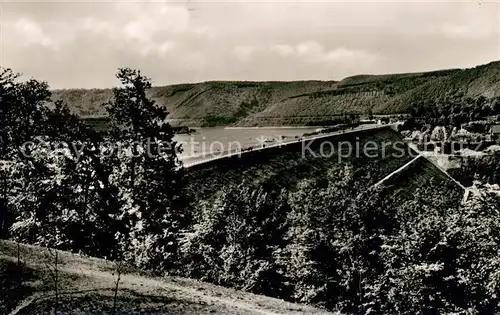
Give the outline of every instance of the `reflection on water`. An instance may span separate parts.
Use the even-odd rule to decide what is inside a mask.
[[[289,141],[302,136],[303,134],[315,131],[317,128],[288,127],[266,128],[232,128],[216,127],[214,128],[195,128],[197,132],[190,135],[183,134],[175,136],[175,140],[182,145],[183,151],[180,157],[183,159],[189,156],[200,155],[210,152],[214,153],[222,151],[224,152],[237,150],[238,148],[243,149],[251,147],[260,147],[262,143],[271,145],[279,141]]]

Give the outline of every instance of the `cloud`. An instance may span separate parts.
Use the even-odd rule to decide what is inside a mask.
[[[339,49],[332,50],[325,53],[322,59],[327,62],[338,63],[342,63],[346,62],[354,64],[359,63],[366,63],[371,64],[376,62],[378,58],[377,54],[367,52],[360,50],[354,50],[343,48],[337,48]]]
[[[31,18],[23,17],[16,21],[6,21],[5,32],[6,36],[5,41],[14,46],[37,44],[52,48],[58,48],[62,45],[78,45],[77,36],[85,36],[90,34],[97,37],[104,37],[109,40],[115,41],[117,45],[126,44],[130,49],[134,49],[141,55],[145,55],[145,51],[156,51],[163,53],[171,49],[176,38],[184,36],[205,36],[209,33],[212,38],[215,34],[207,27],[196,27],[190,28],[190,18],[188,10],[183,7],[160,2],[115,2],[110,8],[113,14],[105,16],[78,16],[74,19],[47,20],[39,22]]]
[[[145,6],[143,2],[135,3],[118,4],[117,6],[121,11],[121,20],[127,20],[123,28],[123,31],[126,38],[147,42],[151,42],[158,33],[166,35],[182,33],[188,31],[190,16],[188,10],[182,7],[169,5],[155,2]]]
[[[321,63],[343,63],[347,62],[354,63],[374,63],[377,59],[377,54],[355,49],[349,49],[341,47],[329,50],[325,50],[319,43],[312,41],[307,41],[294,46],[286,44],[287,45],[272,45],[268,50],[284,57],[294,57],[308,62]]]
[[[323,53],[323,49],[321,45],[320,45],[316,42],[312,41],[308,41],[300,44],[296,47],[296,51],[299,56],[318,56],[322,54]]]
[[[82,22],[81,23],[81,27],[83,31],[87,31],[95,33],[106,33],[110,35],[113,33],[114,29],[113,25],[108,21],[97,19],[93,17],[89,16],[89,17],[84,18]]]
[[[34,0],[30,3],[20,2],[3,3],[3,44],[2,55],[4,64],[27,75],[47,80],[53,87],[106,87],[116,84],[113,74],[120,65],[139,68],[158,84],[214,80],[262,80],[337,79],[359,73],[377,73],[419,71],[452,67],[466,67],[499,59],[499,30],[498,3],[443,1],[360,2],[334,1],[309,2],[305,1],[195,1],[182,3],[178,1],[118,1],[114,2],[50,1]]]
[[[39,45],[47,47],[54,47],[56,43],[53,40],[48,34],[46,34],[39,24],[35,21],[28,19],[23,18],[14,23],[8,23],[4,24],[4,32],[7,32],[13,38],[18,38],[20,45],[28,47],[34,45]]]
[[[153,54],[157,55],[161,57],[162,57],[166,55],[170,52],[174,50],[176,45],[174,42],[168,41],[164,41],[166,42],[156,44],[149,42],[142,44],[139,49],[139,54],[143,57],[149,56]]]
[[[254,51],[258,50],[258,48],[251,46],[240,45],[240,46],[235,47],[233,51],[237,58],[243,61],[248,61]]]
[[[454,38],[472,39],[481,38],[486,38],[490,36],[499,35],[492,32],[492,28],[486,28],[480,25],[476,24],[458,24],[444,23],[439,27],[438,32],[440,32],[447,37]]]
[[[288,57],[294,55],[295,53],[295,48],[289,45],[274,45],[270,47],[270,51],[273,52],[274,52],[284,57]]]

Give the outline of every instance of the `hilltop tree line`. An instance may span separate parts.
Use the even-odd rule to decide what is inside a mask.
[[[375,179],[378,170],[375,161],[360,174],[358,166],[349,161],[340,163],[321,178],[303,178],[287,189],[268,182],[242,182],[239,186],[222,189],[212,198],[193,204],[185,192],[185,180],[171,126],[165,122],[167,112],[148,98],[145,91],[151,87],[150,80],[133,69],[119,69],[117,76],[122,86],[113,89],[114,99],[105,106],[110,119],[110,129],[95,131],[70,112],[67,106],[59,102],[49,108],[50,92],[48,84],[34,80],[19,82],[16,74],[6,69],[0,74],[0,159],[1,163],[0,208],[4,236],[24,242],[128,262],[158,274],[178,274],[253,292],[347,312],[415,314],[420,313],[493,313],[499,310],[500,282],[500,239],[499,197],[485,195],[462,206],[453,198],[454,194],[433,181],[407,195],[359,185],[359,177]]]

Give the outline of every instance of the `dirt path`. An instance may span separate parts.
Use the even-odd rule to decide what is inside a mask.
[[[210,293],[214,292],[201,291],[194,288],[180,286],[173,283],[131,275],[123,275],[121,286],[125,288],[132,288],[140,292],[140,288],[153,288],[173,291],[177,296],[179,292],[183,293],[183,300],[188,299],[194,302],[198,303],[202,301],[209,304],[215,304],[224,305],[230,308],[242,309],[251,313],[265,315],[277,315],[284,314],[274,312],[261,308],[257,308],[253,305],[245,302],[241,302],[231,298],[218,297]],[[116,277],[109,273],[99,271],[82,269],[78,273],[90,278],[91,277],[102,279],[106,279],[110,282],[116,281]]]

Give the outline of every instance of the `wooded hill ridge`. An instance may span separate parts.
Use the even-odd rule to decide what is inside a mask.
[[[199,83],[156,86],[149,90],[149,96],[168,109],[170,118],[174,124],[197,126],[238,125],[245,126],[268,125],[319,125],[333,122],[341,116],[351,114],[384,114],[407,113],[416,104],[446,97],[475,99],[480,97],[491,98],[500,96],[500,61],[495,61],[490,63],[467,69],[455,69],[416,73],[377,75],[359,75],[346,78],[340,81],[251,82],[247,81],[214,81]],[[52,99],[64,101],[76,113],[84,117],[100,117],[105,115],[104,104],[112,98],[112,89],[67,89],[54,91]]]

